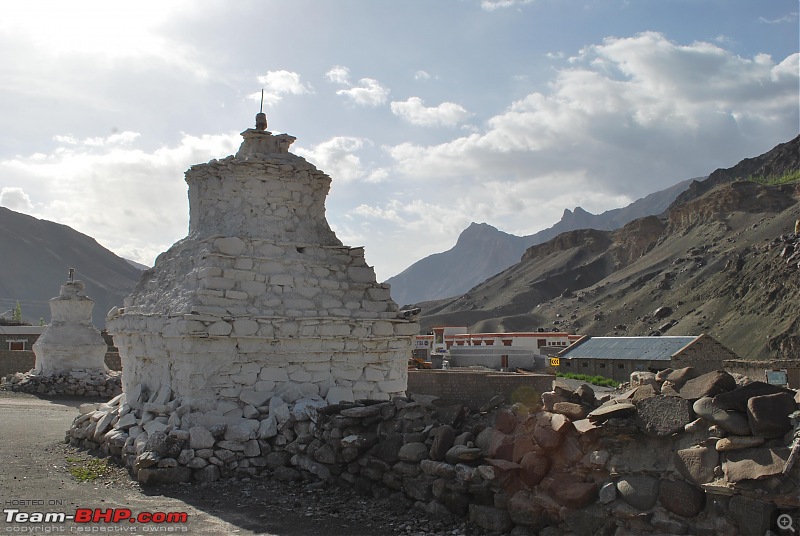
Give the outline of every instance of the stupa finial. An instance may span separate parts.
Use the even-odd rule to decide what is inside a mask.
[[[266,115],[263,111],[263,105],[264,91],[262,87],[261,94],[261,101],[260,110],[258,114],[256,114],[256,130],[265,131],[267,127],[267,120]]]

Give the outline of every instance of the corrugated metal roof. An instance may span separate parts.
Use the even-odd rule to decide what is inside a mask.
[[[695,336],[660,336],[658,337],[589,337],[569,347],[558,355],[562,358],[600,359],[643,360],[670,360],[671,356],[699,337]]]

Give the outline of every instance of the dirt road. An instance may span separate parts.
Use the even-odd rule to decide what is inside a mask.
[[[64,435],[84,399],[42,399],[29,395],[0,391],[0,501],[3,505],[0,534],[59,534],[82,533],[105,534],[141,534],[154,533],[204,535],[279,535],[384,536],[414,528],[413,533],[456,534],[476,534],[470,526],[448,525],[426,518],[407,504],[363,498],[347,492],[307,484],[274,482],[258,478],[247,482],[229,480],[207,485],[180,485],[143,488],[131,480],[124,469],[113,465],[93,481],[81,482],[70,472],[70,468],[90,472],[99,466],[98,459],[64,444]],[[129,509],[134,516],[144,513],[186,513],[186,520],[173,523],[106,522],[88,523],[41,521],[30,515],[36,512],[75,515],[77,509]]]

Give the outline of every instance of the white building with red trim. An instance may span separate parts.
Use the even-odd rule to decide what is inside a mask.
[[[496,333],[469,333],[466,326],[441,326],[432,328],[433,334],[415,336],[414,356],[435,361],[437,356],[446,356],[452,367],[482,366],[496,369],[521,368],[528,369],[546,367],[544,357],[559,352],[578,340],[582,336],[561,332],[518,332]]]

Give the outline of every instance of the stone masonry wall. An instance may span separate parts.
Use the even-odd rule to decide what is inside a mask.
[[[702,335],[686,348],[680,351],[678,355],[673,358],[669,366],[673,368],[681,368],[689,366],[693,367],[699,372],[703,373],[722,369],[724,360],[736,359],[737,356],[717,341],[706,335]]]
[[[366,264],[363,248],[344,247],[326,223],[324,203],[332,179],[302,158],[287,152],[294,137],[250,129],[243,133],[245,140],[237,155],[193,166],[186,172],[190,204],[190,234],[158,257],[122,308],[113,308],[106,323],[119,350],[124,371],[124,390],[169,391],[172,397],[192,400],[203,407],[221,400],[259,407],[276,395],[290,402],[306,398],[323,398],[330,403],[361,398],[384,400],[405,391],[408,359],[419,324],[401,316],[390,296],[389,287],[376,282],[374,270]]]
[[[276,396],[263,408],[219,402],[212,409],[169,398],[169,392],[128,392],[105,404],[85,404],[66,438],[75,445],[99,449],[122,458],[136,478],[143,483],[204,482],[231,477],[264,477],[282,480],[313,480],[354,488],[368,495],[414,501],[416,509],[444,517],[465,518],[490,531],[519,535],[603,535],[626,536],[642,534],[761,535],[776,527],[777,515],[795,512],[800,505],[800,464],[793,464],[800,444],[800,414],[797,410],[798,393],[716,371],[699,376],[691,368],[637,376],[634,388],[612,399],[597,400],[588,385],[574,391],[559,383],[534,406],[518,403],[471,412],[462,404],[444,403],[431,396],[415,395],[384,401],[364,400],[330,405],[306,399],[291,404]]]
[[[547,374],[532,374],[502,373],[491,371],[452,370],[413,370],[408,372],[408,392],[417,394],[437,396],[442,402],[463,403],[469,410],[477,410],[497,395],[512,403],[521,401],[530,403],[531,398],[537,401],[543,392],[550,390],[554,376]]]

